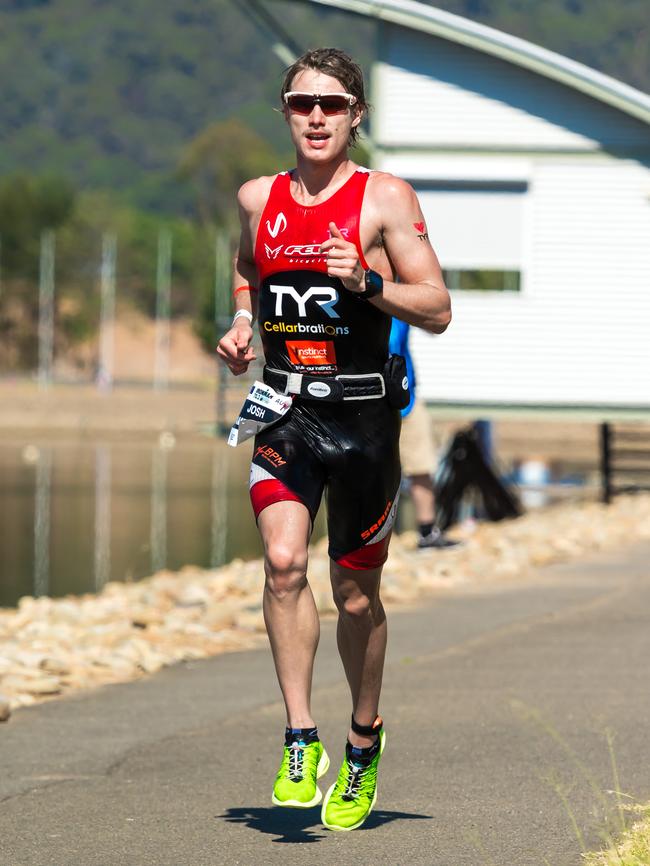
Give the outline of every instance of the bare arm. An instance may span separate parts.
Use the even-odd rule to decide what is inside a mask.
[[[254,261],[254,241],[252,227],[256,213],[263,202],[262,196],[267,178],[259,178],[243,185],[239,191],[238,200],[241,230],[238,250],[233,263],[233,284],[235,316],[239,310],[247,311],[254,318],[257,311],[257,271]],[[231,327],[218,343],[217,354],[235,376],[246,372],[251,361],[256,359],[251,343],[253,336],[252,322],[246,316],[242,315],[235,318]]]
[[[399,280],[395,283],[384,274],[384,289],[382,294],[368,301],[385,312],[411,324],[433,333],[443,333],[451,321],[451,305],[438,260],[428,238],[425,222],[417,197],[409,184],[390,175],[381,175],[368,191],[371,195],[370,218],[376,222],[388,257]],[[364,290],[364,273],[355,247],[342,237],[330,227],[334,237],[321,246],[328,251],[333,266],[327,270],[333,276],[338,276],[350,291],[357,292]]]

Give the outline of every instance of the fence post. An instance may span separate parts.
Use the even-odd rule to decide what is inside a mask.
[[[170,351],[170,309],[171,289],[172,239],[170,231],[162,228],[159,233],[158,242],[156,289],[157,300],[156,309],[156,332],[154,374],[154,389],[158,391],[167,389],[169,381]]]
[[[215,324],[218,340],[229,327],[231,313],[230,280],[230,238],[226,231],[218,230],[215,239]],[[225,435],[228,429],[226,397],[228,388],[228,372],[224,364],[217,359],[217,369],[215,403],[215,426],[217,435]]]
[[[600,426],[600,455],[601,473],[602,491],[603,503],[610,504],[612,497],[611,458],[611,428],[609,422],[602,422]]]
[[[47,387],[51,384],[52,376],[54,337],[54,293],[55,289],[54,278],[55,238],[53,230],[46,230],[41,234],[40,253],[39,284],[39,326],[38,330],[39,344],[38,381],[41,388]]]
[[[116,236],[110,232],[103,236],[102,243],[102,259],[100,273],[100,293],[101,297],[100,330],[99,360],[96,384],[100,390],[111,390],[113,385],[114,361],[114,329],[115,305]]]

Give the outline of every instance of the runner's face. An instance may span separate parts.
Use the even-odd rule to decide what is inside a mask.
[[[326,116],[317,103],[309,115],[292,112],[286,105],[284,111],[294,144],[299,155],[311,161],[320,163],[327,162],[336,157],[346,150],[351,129],[360,123],[361,115],[355,106],[340,113]],[[346,93],[345,88],[337,79],[316,70],[304,70],[297,74],[291,83],[290,90],[317,94]]]

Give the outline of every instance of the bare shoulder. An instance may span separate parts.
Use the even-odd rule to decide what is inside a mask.
[[[249,180],[240,187],[237,198],[239,203],[243,210],[250,214],[262,210],[268,198],[272,186],[277,175],[271,176],[263,176]]]
[[[408,182],[388,172],[371,171],[368,182],[368,192],[374,202],[381,203],[389,207],[410,205],[417,198],[414,189]]]
[[[378,225],[385,227],[405,218],[415,215],[416,220],[421,212],[416,194],[412,186],[401,178],[387,172],[372,171],[368,181],[367,194],[372,210],[375,214]]]

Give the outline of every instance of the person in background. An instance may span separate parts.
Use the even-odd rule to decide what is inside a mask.
[[[459,543],[446,537],[435,524],[435,500],[432,471],[437,462],[432,439],[429,415],[422,402],[416,399],[416,381],[413,363],[408,344],[410,325],[393,317],[389,341],[389,353],[402,355],[405,359],[409,384],[410,402],[401,412],[403,420],[400,441],[400,455],[403,477],[408,480],[410,492],[414,505],[419,534],[418,545],[420,549],[435,548],[442,549],[455,546]]]

